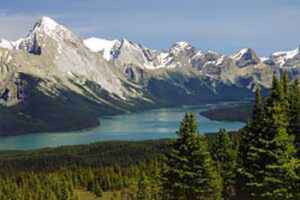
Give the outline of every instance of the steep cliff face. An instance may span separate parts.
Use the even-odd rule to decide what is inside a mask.
[[[84,40],[65,27],[47,17],[42,17],[34,26],[27,37],[14,41],[0,40],[0,135],[20,134],[24,133],[46,131],[72,130],[94,126],[99,123],[98,119],[99,115],[127,112],[144,109],[187,104],[195,104],[225,100],[236,100],[245,97],[251,97],[256,83],[260,84],[265,88],[270,87],[273,70],[280,71],[288,68],[292,79],[299,74],[299,66],[300,60],[298,51],[277,53],[266,59],[258,58],[253,49],[245,49],[231,56],[226,56],[220,53],[198,50],[186,42],[176,42],[168,51],[159,51],[151,49],[125,39],[121,41],[115,40],[111,41],[95,38]]]

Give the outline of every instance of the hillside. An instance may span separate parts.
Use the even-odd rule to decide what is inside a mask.
[[[266,91],[270,88],[273,71],[289,70],[291,80],[299,74],[300,55],[298,48],[292,51],[274,53],[267,59],[259,58],[253,49],[244,49],[231,56],[227,56],[216,52],[199,50],[185,42],[176,42],[169,50],[159,51],[147,48],[140,44],[125,39],[111,41],[97,38],[83,39],[59,23],[48,17],[42,17],[34,26],[27,37],[14,41],[1,40],[0,45],[0,101],[1,108],[0,123],[0,135],[11,135],[31,133],[76,130],[92,127],[99,124],[98,117],[102,115],[121,113],[139,110],[171,106],[210,103],[219,101],[236,100],[253,96],[253,91],[257,82]]]

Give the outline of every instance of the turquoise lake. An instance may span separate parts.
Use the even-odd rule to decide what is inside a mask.
[[[87,144],[101,141],[124,140],[142,140],[166,138],[170,138],[175,137],[180,122],[186,112],[194,112],[197,118],[199,125],[199,131],[202,133],[216,132],[221,128],[225,128],[228,130],[237,130],[244,126],[244,122],[232,121],[216,121],[210,120],[198,113],[201,111],[221,107],[233,106],[239,104],[239,102],[225,102],[227,103],[210,104],[195,106],[185,106],[172,108],[158,109],[140,112],[110,116],[101,117],[100,119],[101,125],[97,127],[87,130],[70,132],[50,133],[44,133],[30,134],[18,136],[0,137],[0,150],[24,150],[59,146],[66,145]]]

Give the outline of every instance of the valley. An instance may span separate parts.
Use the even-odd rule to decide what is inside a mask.
[[[22,135],[31,133],[50,132],[67,132],[95,127],[99,125],[99,117],[160,108],[187,105],[198,105],[228,101],[238,101],[244,98],[252,98],[256,82],[262,87],[263,93],[267,93],[271,85],[273,72],[281,73],[287,69],[291,81],[299,76],[300,58],[299,48],[291,51],[276,52],[268,58],[260,58],[252,48],[243,49],[233,55],[226,55],[216,52],[197,49],[187,42],[176,42],[167,50],[154,50],[126,39],[112,41],[94,37],[86,39],[80,37],[69,29],[48,17],[41,17],[29,32],[27,36],[16,41],[1,40],[0,45],[0,105],[0,136]]]
[[[61,146],[66,145],[87,144],[102,141],[134,141],[149,140],[165,138],[172,138],[176,137],[176,131],[181,119],[187,111],[197,113],[208,110],[232,108],[234,106],[245,105],[244,101],[239,102],[226,102],[215,104],[206,104],[195,106],[183,106],[149,110],[117,115],[104,116],[100,118],[100,126],[80,131],[74,131],[49,133],[45,132],[15,136],[0,137],[0,150],[26,150]],[[236,131],[243,127],[244,123],[237,120],[229,120],[225,121],[211,120],[201,115],[197,115],[197,119],[199,123],[199,131],[202,133],[213,133],[218,132],[220,128],[226,128],[231,131]]]

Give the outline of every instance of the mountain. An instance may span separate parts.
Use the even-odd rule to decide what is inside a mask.
[[[266,61],[273,65],[275,65],[281,67],[299,67],[300,63],[300,47],[297,47],[299,48],[289,51],[277,52],[273,53],[269,59]]]
[[[171,46],[169,50],[160,51],[147,48],[140,44],[125,39],[112,41],[98,38],[83,39],[49,17],[42,17],[34,26],[27,36],[16,41],[0,40],[0,107],[1,111],[0,120],[0,135],[7,135],[51,131],[75,130],[94,126],[99,123],[98,116],[153,108],[231,100],[237,100],[247,97],[252,97],[256,82],[266,89],[270,88],[273,71],[289,70],[292,79],[298,75],[300,66],[299,49],[290,52],[276,53],[265,59],[259,58],[253,49],[244,49],[231,56],[227,56],[217,52],[198,50],[190,44],[185,42],[178,42]]]

